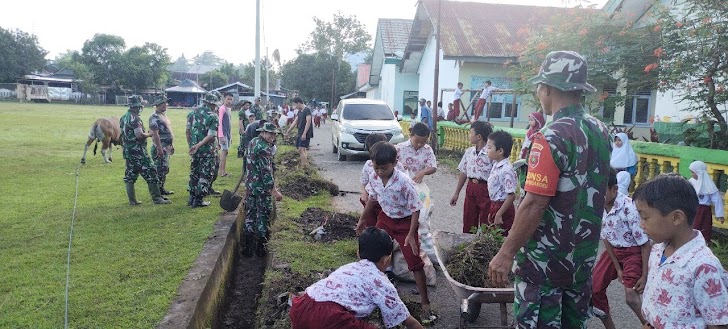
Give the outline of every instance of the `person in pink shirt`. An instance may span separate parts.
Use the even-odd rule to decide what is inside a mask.
[[[616,328],[612,320],[607,293],[607,289],[610,283],[617,278],[624,287],[625,295],[627,305],[634,311],[641,323],[645,322],[641,312],[641,300],[639,295],[643,292],[647,278],[648,268],[648,260],[651,247],[647,236],[641,228],[639,215],[632,200],[626,195],[619,192],[617,172],[611,167],[608,177],[608,188],[605,195],[605,208],[602,221],[600,237],[603,242],[605,249],[594,268],[592,283],[592,300],[595,315],[600,318],[606,329]]]
[[[229,175],[226,170],[226,163],[231,141],[231,112],[233,99],[233,95],[227,91],[223,96],[224,100],[223,105],[219,107],[218,112],[219,123],[217,135],[219,142],[221,152],[220,153],[220,164],[218,174],[221,177],[225,177]]]
[[[642,299],[642,313],[647,323],[643,328],[728,328],[728,274],[707,245],[700,231],[692,228],[698,205],[698,197],[692,185],[678,173],[660,174],[654,179],[639,186],[634,193],[634,199],[641,218],[640,226],[654,243],[650,254],[648,267],[649,271]]]
[[[376,204],[378,203],[382,210],[377,217],[376,227],[384,229],[401,246],[401,250],[410,271],[412,271],[421,300],[422,318],[423,323],[430,323],[438,319],[431,310],[424,270],[424,261],[419,257],[420,244],[418,231],[420,211],[423,207],[423,203],[412,179],[406,174],[396,169],[397,157],[397,151],[393,144],[386,142],[378,142],[371,148],[371,156],[374,172],[370,175],[367,190],[369,198],[356,227],[357,234],[361,234],[365,227],[365,219],[373,213]]]
[[[458,183],[455,192],[450,201],[450,205],[455,207],[463,186],[467,183],[463,212],[463,225],[462,229],[463,233],[469,233],[483,224],[487,224],[490,207],[490,199],[488,189],[488,178],[490,174],[493,162],[488,158],[486,146],[488,137],[492,132],[492,126],[488,123],[480,121],[476,121],[471,125],[470,132],[470,143],[474,145],[466,150],[457,168],[459,172],[458,177]]]
[[[398,153],[397,160],[410,175],[414,182],[418,184],[422,182],[425,175],[431,175],[435,173],[437,169],[437,162],[433,150],[427,143],[430,133],[430,129],[426,123],[418,122],[413,125],[410,129],[410,140],[397,144],[396,147]]]
[[[370,226],[359,235],[358,262],[344,265],[325,278],[308,287],[302,296],[294,297],[289,315],[292,329],[374,329],[378,328],[362,320],[378,307],[385,326],[390,328],[403,324],[406,328],[419,329],[424,328],[410,313],[398,295],[397,290],[384,273],[391,260],[391,254],[393,250],[393,242],[386,231]]]

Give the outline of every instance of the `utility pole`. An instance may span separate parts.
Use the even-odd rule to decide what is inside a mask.
[[[440,37],[441,15],[441,0],[438,0],[438,8],[437,23],[435,39],[436,39],[435,67],[434,78],[433,100],[432,102],[434,109],[430,109],[432,118],[433,125],[432,129],[431,138],[431,145],[432,149],[436,152],[438,151],[438,138],[437,123],[438,119],[437,114],[437,109],[439,82]]]
[[[266,47],[266,63],[265,67],[266,71],[266,107],[269,107],[270,96],[269,91],[269,77],[270,61],[268,55],[268,47]]]
[[[256,55],[255,59],[254,92],[254,97],[260,97],[261,91],[260,81],[261,79],[260,64],[261,66],[260,55],[260,0],[256,0],[256,30],[255,49]]]

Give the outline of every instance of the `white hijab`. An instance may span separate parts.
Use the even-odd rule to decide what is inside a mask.
[[[626,171],[621,171],[616,175],[617,181],[618,191],[626,196],[630,196],[629,195],[628,189],[631,182],[631,175]]]
[[[707,167],[705,163],[701,161],[695,161],[690,164],[689,169],[697,175],[697,179],[692,178],[689,180],[694,187],[698,195],[710,195],[718,191],[718,189],[713,181],[707,171]]]
[[[610,164],[612,168],[618,169],[622,169],[626,168],[631,167],[637,164],[637,158],[636,154],[632,148],[628,136],[624,133],[619,133],[614,136],[618,138],[622,141],[622,147],[617,147],[613,142]]]

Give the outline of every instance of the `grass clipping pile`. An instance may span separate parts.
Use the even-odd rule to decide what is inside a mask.
[[[473,241],[457,246],[453,254],[449,259],[446,265],[447,271],[453,280],[472,287],[495,288],[488,275],[488,265],[492,259],[497,253],[502,245],[504,239],[497,229],[486,229],[479,235],[477,235]]]
[[[293,199],[300,201],[317,194],[322,191],[328,191],[330,195],[335,196],[339,194],[339,189],[337,185],[330,181],[326,180],[319,176],[315,168],[308,166],[299,169],[300,160],[298,152],[295,149],[282,154],[276,159],[279,170],[280,183],[279,184],[280,192],[284,195]],[[286,168],[284,172],[280,172],[280,168]]]

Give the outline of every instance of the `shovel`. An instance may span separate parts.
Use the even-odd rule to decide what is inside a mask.
[[[237,184],[233,193],[226,189],[223,193],[220,200],[220,207],[228,212],[232,212],[236,210],[242,200],[242,196],[236,194],[241,184],[245,178],[245,175],[243,174]]]

